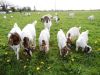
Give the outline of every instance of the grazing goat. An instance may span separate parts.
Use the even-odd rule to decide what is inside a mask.
[[[75,39],[76,41],[80,34],[80,28],[82,27],[74,27],[70,28],[66,34],[67,43],[70,47],[72,43],[73,44],[75,41]]]
[[[82,51],[89,53],[90,53],[92,49],[88,44],[87,46],[88,40],[88,35],[89,31],[88,30],[86,31],[81,33],[77,41],[76,42],[76,51],[78,51],[78,48],[81,47],[82,49]]]
[[[88,17],[89,22],[90,21],[93,21],[94,19],[94,15],[92,15]]]
[[[48,53],[49,49],[49,44],[50,34],[48,29],[46,28],[42,30],[39,37],[39,43],[40,51],[45,51],[43,52]]]
[[[59,32],[58,30],[57,36],[58,46],[60,51],[60,55],[65,57],[65,55],[67,55],[70,49],[68,48],[67,43],[66,45],[67,40],[63,31],[62,30],[61,28]]]
[[[22,41],[23,43],[22,44],[24,48],[24,49],[27,53],[28,55],[32,56],[32,50],[34,50],[36,46],[36,33],[35,26],[37,22],[38,21],[34,21],[32,24],[28,24],[23,28],[22,33]]]
[[[17,61],[19,58],[19,53],[21,41],[21,30],[15,22],[14,26],[8,34],[8,43],[13,50],[14,50],[16,55],[17,55]]]

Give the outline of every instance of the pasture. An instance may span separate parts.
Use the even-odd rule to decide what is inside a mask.
[[[17,13],[6,14],[0,14],[0,75],[100,75],[100,11],[72,11],[75,13],[75,17],[71,19],[68,15],[68,12],[57,12],[60,18],[60,22],[57,24],[53,21],[52,20],[53,24],[51,27],[50,34],[50,49],[48,54],[41,53],[39,50],[39,47],[38,40],[40,32],[44,27],[43,23],[40,20],[41,16],[42,16],[49,13],[50,14],[55,15],[55,12],[40,12],[40,14],[37,14],[37,12],[31,12],[31,16],[26,16],[23,14],[16,12]],[[31,57],[26,56],[24,53],[23,49],[20,50],[20,60],[16,60],[16,56],[14,52],[8,45],[8,40],[7,36],[9,32],[13,26],[15,22],[18,24],[21,29],[26,25],[26,24],[31,23],[35,20],[37,20],[36,31],[36,49],[33,53],[33,56]],[[57,33],[59,29],[63,29],[65,35],[69,28],[73,27],[74,26],[81,26],[81,32],[87,30],[89,30],[89,40],[88,42],[89,44],[92,48],[92,52],[89,54],[83,53],[81,50],[77,52],[75,50],[75,45],[73,45],[73,46],[69,54],[69,55],[64,58],[62,58],[59,54],[59,52],[57,40]],[[89,16],[93,14],[95,16],[95,20],[91,22],[86,18]],[[5,20],[3,17],[5,15],[8,17]],[[13,18],[10,17],[13,16]]]

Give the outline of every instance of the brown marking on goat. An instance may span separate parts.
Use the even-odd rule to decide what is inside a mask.
[[[45,40],[42,40],[42,45],[41,46],[43,51],[47,50],[46,49],[46,44]]]
[[[70,49],[66,46],[62,48],[61,51],[63,57],[68,53]]]
[[[11,45],[17,45],[21,42],[21,38],[17,32],[13,33],[11,33],[11,35],[8,41],[8,44]]]
[[[67,43],[66,41],[67,46],[71,46],[72,42],[70,38],[71,34],[70,33],[68,34]]]
[[[85,45],[84,52],[87,53],[90,51],[90,48],[86,46]]]
[[[29,48],[29,38],[28,37],[24,37],[23,42],[23,44],[25,48]]]
[[[23,42],[24,49],[29,56],[31,56],[30,51],[32,51],[32,47],[31,49],[29,42],[29,38],[28,37],[24,37]]]

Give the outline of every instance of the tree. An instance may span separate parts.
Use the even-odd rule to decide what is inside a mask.
[[[5,0],[0,0],[0,8],[1,6],[3,11],[8,12],[7,8],[12,5],[7,1]]]
[[[27,7],[27,11],[31,11],[31,8],[29,7]]]
[[[10,9],[13,13],[14,12],[16,11],[15,7],[11,7]]]
[[[29,7],[24,7],[23,6],[22,11],[31,11],[31,8]]]

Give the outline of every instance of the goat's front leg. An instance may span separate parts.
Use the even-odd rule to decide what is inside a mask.
[[[76,51],[78,51],[78,47],[76,47]]]
[[[79,48],[76,42],[76,51],[78,51],[78,47]]]
[[[17,48],[16,55],[17,53],[17,60],[19,60],[19,52],[20,48]]]
[[[84,50],[84,48],[82,48],[82,53]]]
[[[60,48],[60,54],[62,57],[62,53]]]
[[[48,53],[49,49],[49,45],[48,43],[47,48],[45,52]]]
[[[31,41],[31,46],[33,49],[34,51],[36,47],[36,39],[33,39],[33,41]]]
[[[32,57],[32,51],[30,49],[30,54]]]

